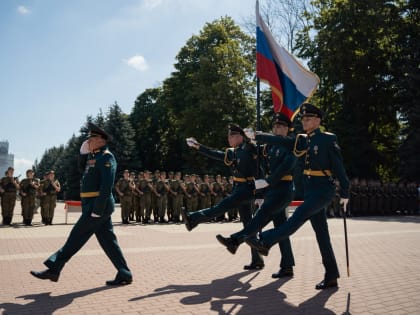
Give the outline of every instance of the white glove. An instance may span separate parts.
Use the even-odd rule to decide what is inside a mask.
[[[257,179],[259,180],[255,180],[255,187],[257,190],[260,189],[264,188],[270,185],[268,183],[265,179]]]
[[[101,216],[92,212],[91,215],[91,217],[96,218],[102,217]]]
[[[255,140],[255,133],[253,129],[251,128],[245,128],[244,131],[245,134],[249,139],[254,140]]]
[[[191,137],[187,138],[186,139],[187,144],[190,148],[191,147],[197,148],[199,145],[199,144],[195,138]]]
[[[346,213],[347,211],[347,205],[349,201],[349,198],[340,198],[340,204],[343,205],[343,208]]]
[[[88,140],[85,140],[82,144],[80,148],[80,154],[84,155],[89,153],[90,152],[90,148],[89,145]]]
[[[263,204],[264,203],[264,199],[255,199],[255,205],[256,205],[260,208]]]

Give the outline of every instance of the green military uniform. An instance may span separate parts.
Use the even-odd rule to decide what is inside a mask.
[[[0,180],[0,186],[4,192],[2,194],[1,203],[3,222],[4,225],[11,225],[12,219],[13,217],[16,200],[17,189],[18,185],[18,181],[12,177],[6,176]]]
[[[196,190],[196,185],[193,181],[189,181],[185,183],[185,189],[186,193],[185,198],[185,203],[187,212],[192,212],[197,211],[198,207],[198,194]]]
[[[51,225],[53,219],[56,206],[57,196],[57,190],[54,185],[60,189],[60,184],[58,180],[54,180],[54,182],[48,179],[46,179],[41,182],[41,186],[40,188],[42,196],[41,214],[43,221],[46,225]]]
[[[296,137],[286,137],[267,135],[257,135],[256,140],[260,142],[276,145],[281,145],[293,150],[296,156],[305,156],[304,183],[304,201],[294,212],[285,223],[274,229],[266,230],[260,234],[260,240],[249,239],[247,243],[261,252],[267,254],[270,247],[297,231],[305,222],[309,220],[315,232],[323,263],[325,269],[324,280],[316,285],[316,289],[324,289],[330,287],[336,287],[339,276],[339,272],[329,234],[325,208],[335,196],[336,187],[332,175],[338,179],[340,186],[339,192],[341,198],[349,198],[349,182],[342,161],[341,150],[337,143],[337,136],[331,133],[325,133],[318,128]],[[321,118],[323,113],[316,107],[311,104],[303,104],[301,108],[303,119],[312,117]]]
[[[21,181],[20,186],[21,201],[23,221],[24,225],[31,225],[34,213],[36,206],[35,202],[36,198],[37,190],[39,186],[36,181],[32,178],[26,178]]]
[[[122,223],[124,224],[128,224],[129,222],[129,218],[132,207],[133,185],[134,185],[130,180],[122,178],[120,178],[116,185],[116,187],[121,194],[119,198],[120,198],[121,211]]]
[[[169,181],[169,186],[171,191],[168,197],[169,197],[168,201],[171,203],[171,207],[172,211],[171,218],[174,223],[180,222],[181,207],[183,206],[183,198],[184,198],[183,194],[182,183],[180,180],[174,179]]]
[[[200,209],[207,208],[211,207],[212,203],[211,202],[211,193],[210,188],[208,183],[204,182],[200,184],[199,185],[199,190],[201,195],[200,196],[200,200],[199,205]]]
[[[139,181],[138,185],[138,189],[143,193],[140,197],[140,202],[139,200],[140,205],[139,207],[140,211],[139,216],[141,216],[145,224],[149,223],[152,211],[152,199],[151,201],[152,195],[152,191],[150,187],[151,184],[152,186],[152,182],[150,179],[146,180],[147,179],[143,179]]]
[[[156,192],[160,195],[156,195],[156,205],[155,218],[155,223],[156,221],[156,217],[160,223],[165,223],[166,221],[164,217],[165,217],[167,205],[167,187],[166,189],[167,181],[165,180],[160,179],[156,181],[155,188]]]
[[[132,282],[132,276],[118,243],[116,236],[113,231],[111,216],[115,208],[115,202],[112,193],[117,164],[114,155],[104,146],[99,149],[88,154],[85,169],[82,180],[81,191],[82,215],[74,226],[64,246],[48,258],[44,263],[49,269],[43,272],[36,272],[32,271],[31,274],[40,279],[49,279],[56,282],[60,273],[65,264],[76,254],[94,233],[102,248],[118,272],[115,280],[106,282],[109,285],[127,284]],[[98,133],[104,131],[92,124],[89,126],[94,126]],[[91,133],[90,137],[96,137],[93,133],[93,127],[90,127]]]

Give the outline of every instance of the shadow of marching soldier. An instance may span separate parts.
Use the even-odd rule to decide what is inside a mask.
[[[3,315],[28,314],[32,313],[37,315],[41,310],[43,314],[53,314],[58,310],[72,303],[74,299],[106,290],[114,288],[111,286],[100,286],[102,287],[93,288],[89,289],[56,296],[51,296],[51,292],[42,293],[36,294],[32,294],[21,296],[16,297],[17,299],[34,300],[28,304],[6,303],[0,303],[0,309],[4,309]]]

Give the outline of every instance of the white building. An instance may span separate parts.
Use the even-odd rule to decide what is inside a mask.
[[[7,170],[7,168],[11,166],[14,167],[14,156],[13,154],[9,154],[9,145],[8,141],[0,141],[0,178],[4,176],[4,175]]]

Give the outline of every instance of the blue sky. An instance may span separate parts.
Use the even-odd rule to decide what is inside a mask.
[[[116,101],[125,113],[130,113],[136,97],[146,89],[158,86],[172,73],[176,55],[189,38],[200,31],[205,24],[226,15],[231,16],[240,25],[255,12],[255,0],[41,0],[0,0],[0,114],[0,140],[9,140],[9,152],[15,155],[15,175],[21,174],[43,155],[46,149],[66,143],[73,134],[77,134],[88,115],[97,115],[101,108],[104,112]]]

